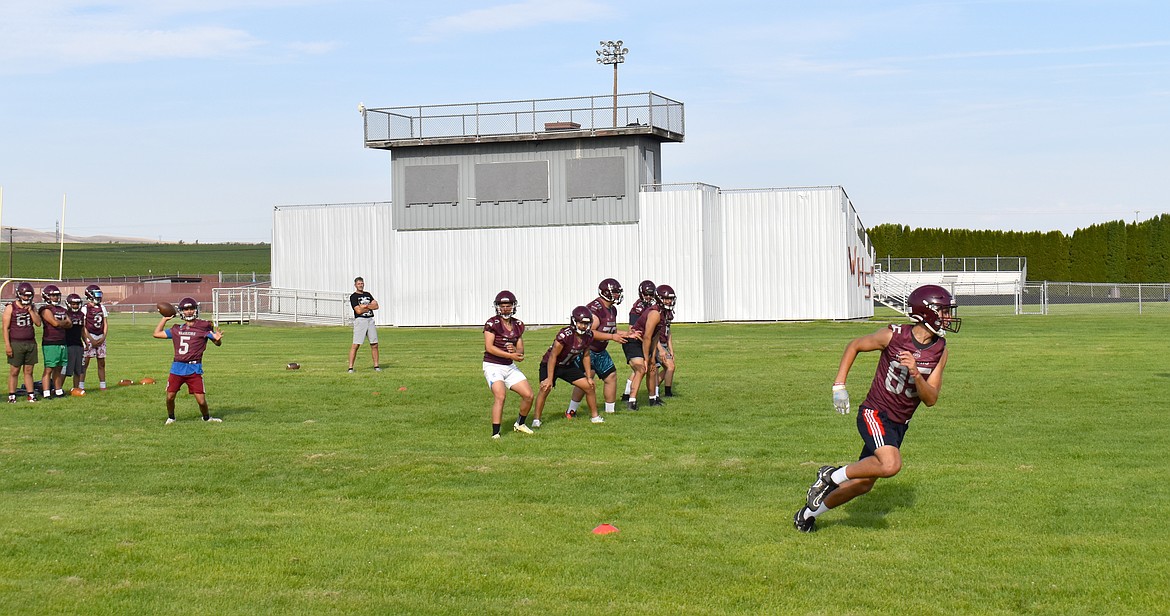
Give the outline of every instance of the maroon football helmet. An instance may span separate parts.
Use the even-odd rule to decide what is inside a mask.
[[[651,280],[643,280],[639,286],[639,294],[642,300],[647,303],[654,303],[657,299],[656,290],[656,286]]]
[[[592,314],[586,306],[577,306],[572,310],[570,323],[574,326],[577,334],[585,334],[592,326]]]
[[[192,321],[199,317],[199,305],[197,301],[190,297],[184,297],[179,303],[177,307],[180,318],[186,321]],[[191,310],[190,314],[187,313]]]
[[[655,291],[662,306],[667,309],[673,309],[676,301],[676,295],[674,289],[669,285],[664,284],[658,286]]]
[[[50,284],[44,287],[42,291],[42,299],[50,305],[56,306],[61,304],[61,290],[56,285]]]
[[[34,293],[34,287],[29,282],[22,282],[18,284],[16,291],[16,297],[21,304],[26,306],[32,304]]]
[[[615,305],[621,304],[623,297],[623,290],[620,284],[616,279],[610,278],[606,278],[598,285],[599,297]]]
[[[76,311],[80,311],[83,303],[83,300],[81,296],[75,293],[71,293],[66,297],[66,301],[67,305],[71,310]]]
[[[86,300],[92,301],[96,304],[101,304],[103,296],[103,292],[99,286],[95,284],[92,284],[87,286],[84,292]]]
[[[514,294],[508,290],[504,290],[495,295],[494,304],[497,316],[506,319],[510,319],[515,316],[518,303]],[[503,306],[508,308],[506,312],[503,310]]]
[[[961,324],[961,319],[957,316],[958,306],[953,296],[943,287],[936,285],[925,285],[914,290],[910,295],[908,301],[910,316],[912,320],[923,325],[935,335],[942,335],[943,330],[955,333],[959,331]]]

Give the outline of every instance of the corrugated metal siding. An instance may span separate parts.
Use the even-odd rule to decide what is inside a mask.
[[[397,234],[400,258],[395,275],[399,292],[396,314],[398,325],[480,325],[494,314],[492,299],[502,289],[510,290],[517,295],[519,317],[529,323],[567,323],[573,307],[584,304],[596,297],[598,281],[614,276],[628,289],[634,289],[637,260],[627,257],[623,247],[637,247],[638,225],[625,225],[401,232]]]
[[[567,321],[570,309],[596,297],[596,283],[607,276],[619,279],[630,298],[618,311],[623,319],[641,279],[671,284],[679,295],[678,321],[844,319],[873,316],[872,301],[866,298],[865,278],[849,270],[855,253],[871,269],[874,255],[850,202],[839,187],[721,193],[710,187],[695,190],[639,193],[640,224],[629,224],[394,232],[388,206],[278,208],[274,216],[273,285],[278,287],[350,292],[353,276],[362,275],[382,306],[377,323],[412,326],[481,324],[493,313],[491,300],[501,288],[515,292],[520,302],[520,317],[529,323],[558,324]]]
[[[635,285],[643,279],[650,279],[658,285],[669,284],[677,294],[676,319],[680,321],[707,321],[705,302],[706,287],[704,283],[705,263],[704,237],[702,224],[703,194],[699,191],[671,191],[653,193],[642,193],[639,197],[641,208],[639,271],[643,274],[638,281],[628,285],[624,282],[632,301]]]
[[[278,288],[303,289],[352,293],[354,277],[360,276],[365,279],[367,288],[377,299],[381,307],[376,313],[378,325],[394,323],[393,307],[397,304],[391,277],[395,251],[395,236],[391,223],[391,207],[384,203],[363,205],[279,207],[274,210],[272,257],[272,286]]]

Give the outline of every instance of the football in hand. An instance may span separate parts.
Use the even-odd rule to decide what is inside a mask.
[[[177,312],[175,308],[170,302],[161,301],[156,304],[157,311],[164,317],[174,317]]]

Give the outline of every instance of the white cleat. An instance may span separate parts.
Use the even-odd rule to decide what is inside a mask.
[[[540,428],[542,424],[541,420],[539,419],[533,419],[532,424],[532,428]]]
[[[522,424],[518,423],[514,423],[514,431],[519,432],[526,434],[533,434],[533,430],[526,425]]]
[[[167,418],[165,422],[165,425],[170,425],[174,423],[175,423],[176,420],[173,418]]]
[[[204,420],[204,421],[212,423],[221,423],[223,419],[213,417],[209,417]]]
[[[591,417],[591,423],[597,424],[602,423],[604,423],[605,419],[603,417],[599,416],[593,416],[595,417]]]

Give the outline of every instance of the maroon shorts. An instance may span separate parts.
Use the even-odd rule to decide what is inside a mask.
[[[189,394],[205,394],[204,387],[203,376],[200,374],[194,374],[182,376],[171,373],[168,378],[167,387],[167,393],[178,392],[181,388],[183,384],[187,385]]]

